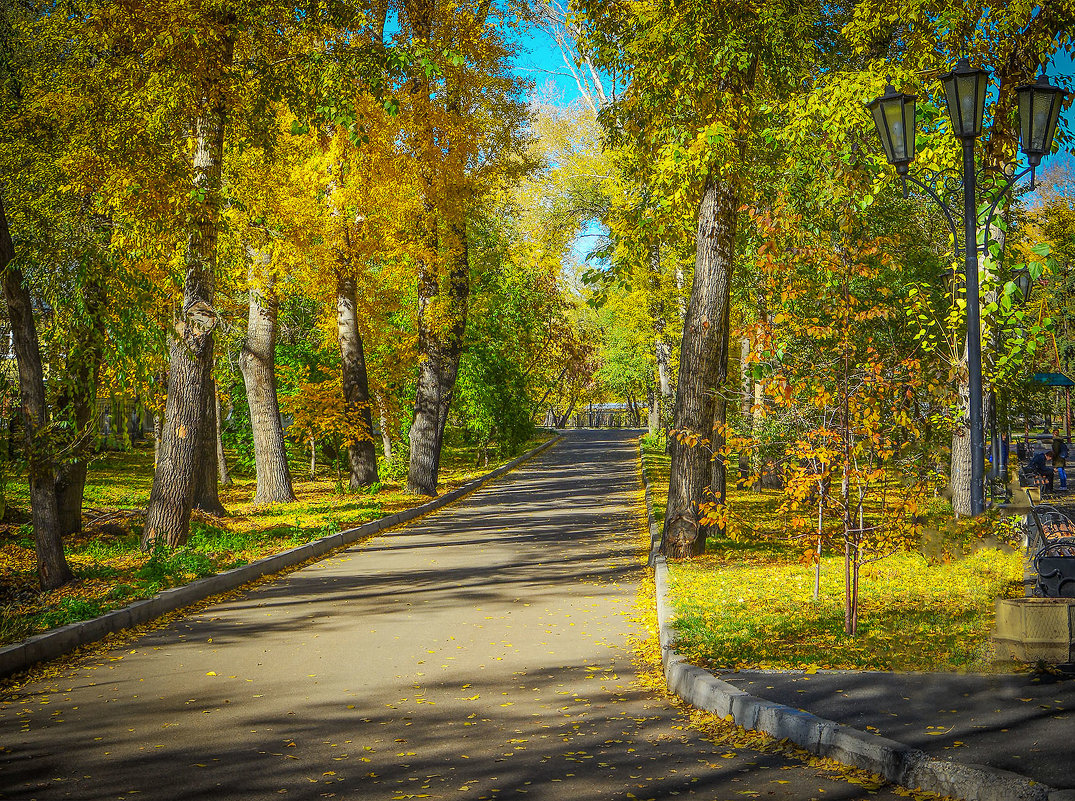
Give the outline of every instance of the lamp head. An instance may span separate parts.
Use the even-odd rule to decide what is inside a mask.
[[[953,70],[940,76],[954,136],[961,139],[976,138],[981,136],[986,92],[990,76],[988,71],[971,67],[968,58],[962,57]]]
[[[1029,163],[1033,168],[1040,164],[1042,157],[1051,151],[1054,136],[1065,93],[1063,89],[1049,83],[1047,76],[1043,73],[1036,82],[1022,85],[1017,88],[1020,123],[1020,138],[1022,150],[1026,155]]]
[[[884,95],[867,104],[882,143],[888,161],[903,175],[907,174],[910,163],[915,159],[915,124],[916,96],[897,92],[889,79]]]

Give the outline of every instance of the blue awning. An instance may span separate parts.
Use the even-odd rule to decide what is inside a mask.
[[[1062,373],[1039,373],[1033,375],[1032,380],[1033,382],[1052,387],[1071,387],[1075,386],[1075,382]]]

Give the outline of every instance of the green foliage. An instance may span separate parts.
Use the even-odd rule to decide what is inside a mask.
[[[174,550],[158,543],[153,548],[146,563],[134,574],[146,592],[153,593],[198,578],[208,576],[215,572],[208,556],[189,545]]]
[[[42,617],[42,623],[47,627],[52,628],[83,620],[90,619],[102,613],[102,603],[78,598],[64,598],[56,608],[48,611]]]

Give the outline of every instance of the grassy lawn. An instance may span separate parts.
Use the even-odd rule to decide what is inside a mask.
[[[814,566],[799,561],[803,545],[790,541],[778,513],[779,492],[738,489],[729,492],[729,511],[737,538],[709,538],[704,557],[668,563],[676,615],[677,649],[692,663],[716,669],[745,668],[923,670],[992,670],[990,640],[994,622],[994,598],[1022,594],[1022,554],[1005,548],[959,546],[928,558],[918,551],[901,552],[864,567],[860,575],[859,635],[853,638],[844,635],[843,555],[826,553],[822,558],[820,600],[813,601]],[[658,521],[663,518],[668,479],[668,459],[661,449],[647,448],[645,457]]]
[[[7,491],[8,510],[0,530],[0,646],[67,623],[87,619],[165,589],[185,583],[423,503],[427,498],[406,494],[404,480],[387,480],[365,492],[350,493],[339,484],[334,468],[320,467],[316,479],[310,479],[308,465],[292,464],[296,502],[263,507],[252,505],[256,482],[252,476],[233,475],[234,485],[219,490],[228,515],[219,519],[195,512],[189,544],[175,551],[142,552],[140,534],[153,477],[152,448],[142,444],[129,452],[106,452],[91,463],[84,504],[84,531],[65,541],[66,556],[78,580],[53,592],[38,591],[32,530],[29,524],[27,488],[24,482],[12,482]],[[474,451],[448,442],[442,454],[440,492],[447,492],[512,458],[477,467]],[[534,447],[550,435],[540,433],[524,450]]]

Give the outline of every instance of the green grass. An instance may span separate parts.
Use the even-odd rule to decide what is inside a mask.
[[[735,537],[709,538],[705,556],[668,563],[673,601],[676,609],[677,649],[695,664],[716,669],[742,668],[932,670],[993,669],[989,661],[995,599],[1022,593],[1022,555],[1009,548],[970,547],[957,531],[950,548],[931,548],[930,559],[917,550],[897,553],[863,567],[860,576],[859,630],[854,638],[844,634],[843,554],[827,554],[822,557],[819,600],[813,600],[814,566],[800,561],[803,546],[789,537],[778,512],[780,492],[736,489],[729,492],[730,529]],[[645,456],[657,517],[661,521],[668,482],[668,459],[661,450],[648,447]]]

